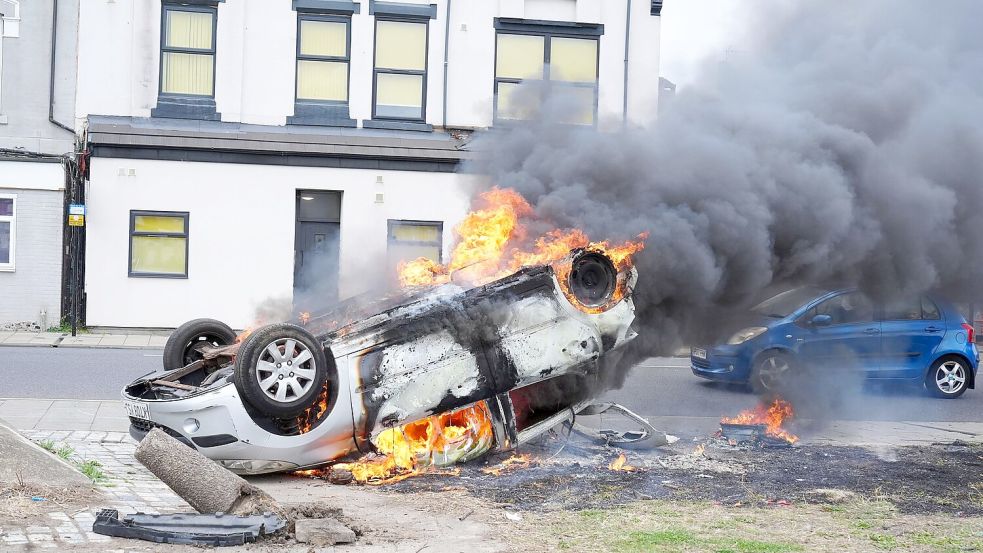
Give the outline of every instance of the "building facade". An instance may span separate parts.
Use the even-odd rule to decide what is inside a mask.
[[[468,147],[473,132],[527,118],[547,90],[561,101],[563,122],[606,131],[648,122],[658,108],[659,2],[622,0],[440,0],[434,3],[321,0],[120,0],[81,3],[79,14],[78,71],[75,117],[84,121],[88,164],[85,276],[87,324],[91,326],[172,327],[197,316],[216,317],[238,328],[248,326],[270,299],[287,301],[296,310],[317,310],[345,298],[378,289],[392,279],[396,262],[424,255],[441,261],[450,251],[454,226],[466,213],[472,188],[483,177],[460,170],[472,154]]]
[[[75,48],[78,10],[78,1],[32,2],[0,0],[0,155],[0,324],[33,323],[39,326],[55,326],[60,322],[61,308],[65,171],[62,164],[75,148],[74,98],[75,94]]]

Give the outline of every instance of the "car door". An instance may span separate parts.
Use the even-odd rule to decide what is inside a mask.
[[[882,348],[880,376],[887,378],[920,378],[933,358],[933,354],[943,340],[946,330],[940,309],[932,300],[926,297],[915,297],[889,302],[883,307],[881,320]]]
[[[797,338],[797,350],[802,360],[822,370],[850,369],[873,372],[878,370],[881,347],[880,322],[875,319],[874,305],[866,296],[858,292],[845,292],[826,300],[809,310],[800,319],[799,325],[805,329]],[[829,316],[828,324],[820,325],[812,324],[817,315]]]

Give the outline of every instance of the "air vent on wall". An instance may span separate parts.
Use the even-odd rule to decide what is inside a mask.
[[[651,7],[651,15],[657,16],[661,15],[661,11],[663,6],[663,0],[652,0]]]

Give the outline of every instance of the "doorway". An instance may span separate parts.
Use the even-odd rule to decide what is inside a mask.
[[[315,313],[327,311],[337,303],[338,295],[340,236],[340,221],[342,192],[299,190],[296,197],[295,262],[293,296],[294,313],[306,312]]]

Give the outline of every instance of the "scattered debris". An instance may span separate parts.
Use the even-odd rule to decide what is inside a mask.
[[[523,517],[520,514],[512,512],[506,511],[505,513],[505,517],[509,520],[514,522],[518,522],[522,520]]]
[[[295,522],[295,537],[298,542],[318,546],[326,546],[356,542],[356,535],[354,531],[333,518],[324,518],[322,519],[300,519]]]
[[[234,546],[256,541],[258,537],[270,534],[286,526],[285,520],[271,513],[249,516],[240,516],[218,513],[210,515],[198,514],[175,514],[163,515],[138,513],[126,516],[120,521],[118,511],[113,509],[104,509],[99,512],[93,525],[93,532],[109,536],[140,539],[157,543],[180,544],[202,546]]]

